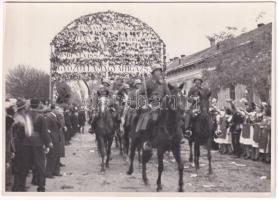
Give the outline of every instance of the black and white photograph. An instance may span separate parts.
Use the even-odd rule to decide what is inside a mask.
[[[144,1],[104,2],[88,1],[3,1],[3,82],[2,181],[3,196],[8,195],[81,194],[93,195],[108,194],[139,196],[150,194],[183,196],[203,194],[248,197],[273,196],[275,192],[275,69],[275,1],[228,2]]]

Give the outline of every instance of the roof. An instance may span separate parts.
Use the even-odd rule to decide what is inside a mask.
[[[272,23],[267,24],[259,27],[251,31],[242,34],[236,37],[219,43],[219,48],[217,47],[218,45],[212,46],[196,53],[190,55],[186,57],[177,59],[172,61],[167,67],[167,73],[170,72],[174,71],[178,69],[185,68],[192,65],[200,62],[203,61],[208,58],[216,55],[221,53],[225,50],[228,50],[226,49],[221,47],[221,44],[225,44],[225,42],[230,41],[234,42],[233,43],[233,47],[237,47],[248,44],[255,40],[266,32],[271,32],[272,30]]]

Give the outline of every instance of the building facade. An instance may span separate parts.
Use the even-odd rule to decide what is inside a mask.
[[[256,57],[260,57],[263,56],[266,60],[267,63],[271,62],[271,43],[269,43],[269,39],[271,41],[272,25],[271,23],[268,24],[259,24],[257,28],[249,32],[244,33],[240,35],[229,40],[229,44],[233,44],[230,46],[225,45],[225,41],[221,43],[214,43],[214,41],[211,41],[211,46],[208,48],[201,51],[188,56],[182,55],[178,57],[171,59],[167,66],[166,74],[167,76],[167,80],[171,83],[185,83],[185,89],[188,93],[189,88],[193,85],[194,78],[199,78],[203,77],[204,70],[215,70],[220,60],[226,67],[232,66],[237,58],[240,63],[240,56],[244,55],[244,52],[251,51],[255,53]],[[241,84],[237,84],[230,88],[221,88],[216,96],[218,100],[219,107],[222,108],[227,104],[226,99],[230,98],[236,100],[237,103],[241,98],[246,97],[248,92],[245,86]],[[261,100],[256,92],[252,91],[251,99],[248,99],[258,104]],[[265,40],[265,48],[255,48],[257,42],[264,43]],[[254,59],[254,63],[258,60]]]

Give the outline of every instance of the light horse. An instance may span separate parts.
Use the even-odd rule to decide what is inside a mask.
[[[99,152],[101,156],[101,172],[105,172],[105,165],[108,169],[109,168],[109,164],[111,153],[111,147],[113,140],[113,139],[115,132],[115,126],[114,117],[109,105],[110,105],[110,99],[104,96],[99,98],[98,105],[98,110],[99,114],[97,120],[96,119],[95,131],[98,149]],[[106,156],[106,160],[105,162],[105,158]]]
[[[135,144],[139,145],[144,143],[148,139],[151,143],[152,147],[157,149],[158,167],[157,191],[162,191],[161,176],[164,168],[163,161],[164,153],[167,151],[172,151],[175,159],[178,165],[179,176],[178,185],[179,185],[178,189],[179,193],[183,191],[183,163],[181,157],[181,147],[180,142],[182,138],[181,123],[181,113],[177,110],[176,106],[177,94],[178,89],[174,87],[169,85],[170,95],[163,98],[163,106],[158,111],[158,117],[156,121],[151,123],[148,127],[146,131],[135,133],[137,140],[135,143],[134,140],[131,144],[131,155],[134,155],[135,148]],[[142,160],[142,177],[145,184],[148,184],[147,171],[146,173],[147,163],[151,158],[152,154],[152,149],[143,149]],[[134,156],[132,156],[130,164],[129,169],[127,173],[132,175],[133,169],[133,162]]]

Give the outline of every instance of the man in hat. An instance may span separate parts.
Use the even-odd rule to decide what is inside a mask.
[[[14,138],[15,146],[15,156],[13,160],[13,168],[14,180],[13,184],[12,191],[25,191],[25,180],[22,175],[22,168],[25,161],[26,165],[28,162],[28,160],[26,164],[26,156],[23,152],[23,147],[25,135],[26,127],[25,113],[26,111],[26,102],[23,100],[19,99],[16,103],[16,108],[17,112],[15,113],[13,127],[12,125],[12,130]]]
[[[136,128],[136,132],[142,131],[146,130],[150,123],[156,121],[158,117],[158,111],[160,108],[162,100],[165,95],[170,94],[165,80],[164,80],[162,72],[163,71],[162,66],[158,64],[154,64],[152,67],[150,79],[146,81],[143,85],[138,92],[140,96],[138,100],[141,103],[139,104],[144,103],[144,105],[139,105],[141,108],[142,113],[140,115]],[[150,148],[150,143],[149,141],[151,136],[149,136],[143,146],[147,149]],[[142,97],[144,97],[144,102],[142,102]]]
[[[26,121],[25,130],[25,135],[23,139],[23,144],[22,153],[24,156],[23,162],[20,170],[21,180],[24,184],[27,176],[31,166],[35,166],[34,167],[36,171],[38,188],[37,189],[38,192],[45,192],[46,176],[45,170],[46,171],[45,165],[46,159],[45,154],[49,152],[49,148],[52,148],[53,146],[50,135],[47,131],[46,122],[42,112],[39,108],[40,102],[38,99],[31,99],[30,104],[30,109],[26,112],[25,123]]]

